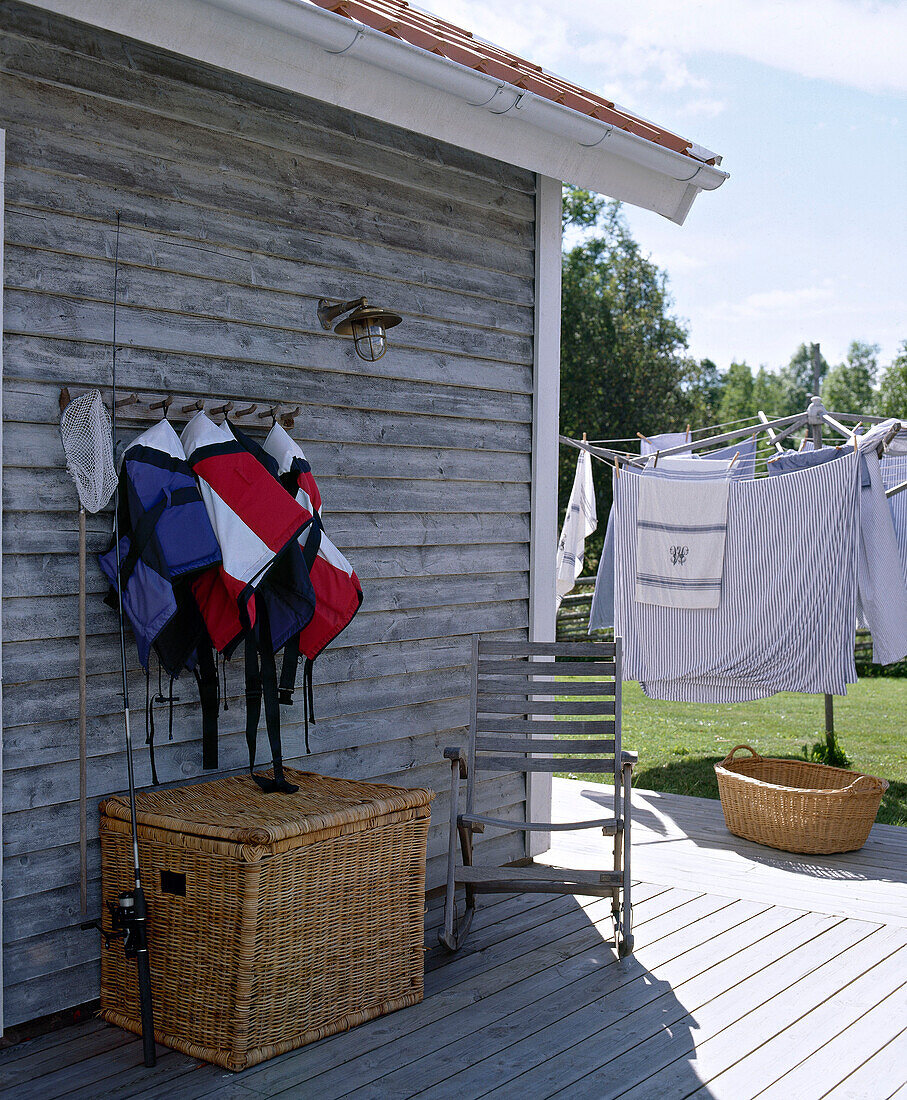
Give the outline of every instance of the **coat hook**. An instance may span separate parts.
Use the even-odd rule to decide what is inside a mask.
[[[300,412],[301,406],[297,405],[291,409],[286,410],[280,415],[279,420],[280,424],[285,428],[292,428],[294,425],[296,415]]]
[[[149,405],[149,410],[154,411],[159,409],[162,410],[165,419],[168,415],[169,409],[174,399],[172,395],[169,395],[162,399]]]
[[[60,391],[59,398],[59,406],[61,414],[68,406],[72,400],[67,386],[63,386]]]
[[[194,410],[198,411],[203,409],[204,405],[203,401],[199,399],[181,407],[181,412],[184,414]]]
[[[244,409],[236,409],[236,417],[243,417],[254,413],[257,408],[257,404],[253,404]]]
[[[228,401],[221,405],[212,407],[209,412],[213,415],[223,414],[226,415],[229,411],[233,409],[233,401]]]
[[[125,397],[117,400],[116,405],[118,409],[138,403],[139,399],[136,393],[132,393]]]
[[[278,406],[272,406],[257,415],[259,420],[270,418],[272,423],[276,422]]]

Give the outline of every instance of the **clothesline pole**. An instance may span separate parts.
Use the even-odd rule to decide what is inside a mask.
[[[815,450],[819,450],[822,446],[822,431],[825,421],[826,411],[818,395],[812,395],[807,412],[809,422],[811,439]],[[835,743],[834,712],[834,696],[826,693],[824,697],[825,708],[825,734],[828,753],[827,760],[834,759]],[[812,345],[817,353],[818,345]]]

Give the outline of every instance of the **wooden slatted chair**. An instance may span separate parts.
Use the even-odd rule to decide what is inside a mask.
[[[638,754],[621,749],[621,638],[613,642],[517,643],[485,641],[475,635],[472,650],[470,734],[466,751],[447,747],[443,755],[451,761],[451,812],[444,925],[438,938],[451,952],[460,948],[471,926],[477,892],[535,892],[611,896],[619,955],[632,953],[630,868],[631,778]],[[537,772],[597,772],[614,774],[614,814],[610,818],[563,823],[501,820],[475,812],[475,783],[481,770]],[[598,872],[539,866],[497,868],[473,865],[473,835],[488,828],[543,832],[595,828],[614,838],[613,869]],[[466,906],[463,918],[456,917],[455,890],[460,883],[465,885]],[[466,779],[465,811],[460,811],[460,780]],[[555,676],[594,677],[585,681],[555,681]],[[457,838],[463,861],[457,861]]]

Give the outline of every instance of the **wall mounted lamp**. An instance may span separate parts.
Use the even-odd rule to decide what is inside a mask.
[[[366,361],[376,361],[383,357],[387,349],[386,330],[402,322],[402,317],[392,312],[369,305],[365,297],[349,301],[339,301],[321,298],[318,305],[318,318],[324,330],[332,330],[339,335],[352,335],[357,356]],[[334,325],[338,317],[344,318]]]

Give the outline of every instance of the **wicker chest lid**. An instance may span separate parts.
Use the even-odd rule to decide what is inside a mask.
[[[269,846],[298,836],[313,840],[321,833],[336,833],[338,828],[369,822],[387,815],[429,806],[435,793],[423,788],[407,788],[328,777],[285,768],[287,778],[300,788],[295,794],[265,793],[247,776],[237,776],[176,788],[146,792],[137,795],[138,825],[243,845]],[[100,803],[101,814],[122,821],[130,820],[129,800],[126,796],[115,796]]]

